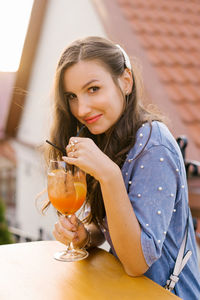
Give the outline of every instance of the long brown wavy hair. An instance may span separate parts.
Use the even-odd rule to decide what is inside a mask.
[[[116,86],[119,88],[117,79],[122,75],[126,67],[124,57],[120,49],[115,44],[108,40],[100,37],[87,37],[87,38],[76,40],[65,49],[60,58],[56,69],[54,89],[54,106],[53,125],[50,134],[50,140],[61,148],[65,148],[71,136],[75,136],[82,125],[71,113],[69,107],[65,94],[64,95],[63,80],[64,74],[67,69],[81,60],[98,60],[110,73]],[[81,136],[91,138],[103,152],[121,168],[130,149],[134,146],[136,139],[136,131],[146,122],[150,123],[154,120],[162,120],[161,116],[157,112],[153,113],[142,106],[141,99],[143,94],[139,88],[140,77],[135,64],[132,71],[133,81],[133,87],[131,93],[125,101],[126,105],[120,118],[112,128],[110,128],[108,134],[93,135],[86,127],[81,132]],[[91,210],[86,220],[89,224],[91,222],[103,224],[103,219],[106,215],[99,182],[91,176],[87,174],[87,185],[88,189],[86,203],[90,205]],[[48,147],[46,154],[47,162],[51,159],[61,159],[62,154],[52,147]]]

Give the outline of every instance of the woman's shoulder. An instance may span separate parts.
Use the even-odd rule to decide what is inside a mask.
[[[137,142],[141,136],[145,138],[143,139],[147,141],[146,146],[147,149],[153,146],[156,146],[161,145],[166,147],[173,151],[174,150],[178,147],[177,142],[168,128],[165,124],[159,121],[153,121],[151,124],[147,123],[143,124],[143,126],[139,128],[138,132],[137,133]]]
[[[133,156],[137,156],[141,151],[147,151],[153,147],[160,146],[160,147],[164,147],[174,154],[179,156],[180,154],[180,149],[175,139],[170,131],[167,126],[163,123],[159,121],[154,121],[151,123],[144,123],[138,130],[136,136],[136,141],[131,151]]]

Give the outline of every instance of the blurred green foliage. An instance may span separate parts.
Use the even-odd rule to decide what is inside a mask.
[[[13,241],[11,233],[9,232],[5,216],[5,207],[4,203],[1,198],[0,201],[0,245],[13,243]]]

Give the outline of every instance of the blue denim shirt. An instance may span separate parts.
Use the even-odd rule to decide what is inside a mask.
[[[122,173],[124,180],[132,206],[141,227],[141,243],[145,259],[149,269],[144,275],[148,277],[160,285],[164,286],[172,273],[180,246],[184,236],[188,211],[188,193],[184,162],[178,145],[166,126],[160,122],[154,121],[152,124],[152,130],[149,142],[150,125],[146,123],[138,130],[136,142],[134,146],[129,152],[126,160],[122,168]],[[185,300],[200,300],[200,273],[198,268],[196,244],[192,218],[189,209],[189,226],[186,250],[192,250],[192,255],[180,275],[174,291],[178,296]],[[111,247],[111,252],[117,256],[110,237],[108,230],[103,230],[105,236]],[[137,157],[143,148],[142,156]],[[105,227],[108,228],[106,223],[105,219]]]

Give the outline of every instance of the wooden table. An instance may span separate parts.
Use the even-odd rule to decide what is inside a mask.
[[[65,249],[63,245],[55,241],[44,241],[40,242],[25,243],[0,246],[0,300],[67,300],[65,299],[73,300],[118,300],[134,299],[141,300],[151,299],[155,300],[180,299],[158,285],[144,276],[135,278],[126,275],[119,261],[112,255],[101,249],[93,249],[87,259],[77,262],[67,263],[54,260],[53,255],[56,251]]]

